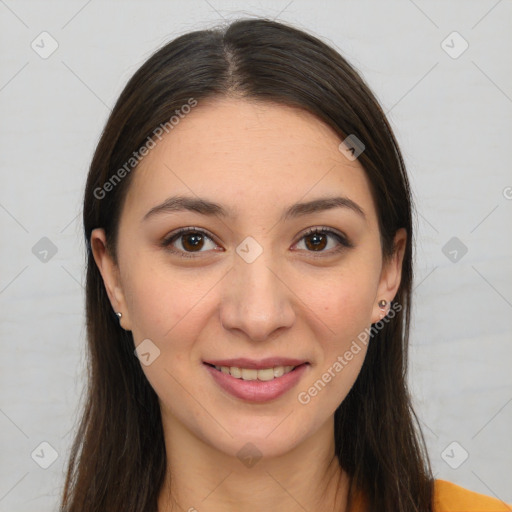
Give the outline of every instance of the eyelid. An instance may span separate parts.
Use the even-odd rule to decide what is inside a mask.
[[[342,242],[348,246],[352,247],[354,245],[350,241],[347,235],[340,231],[330,227],[326,226],[314,226],[307,229],[300,234],[298,240],[299,241],[306,236],[316,233],[324,234],[338,237],[340,243]]]

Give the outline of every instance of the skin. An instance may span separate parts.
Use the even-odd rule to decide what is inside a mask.
[[[393,299],[399,287],[406,234],[402,228],[395,235],[395,254],[387,263],[383,262],[375,207],[366,175],[359,161],[350,161],[338,150],[340,139],[330,128],[306,111],[280,105],[230,98],[199,103],[145,158],[134,173],[120,218],[117,265],[106,248],[103,229],[94,230],[90,239],[95,259],[102,275],[113,309],[122,313],[121,327],[131,331],[136,345],[149,338],[161,353],[149,366],[141,366],[160,400],[169,471],[159,498],[159,512],[183,510],[254,512],[264,510],[345,510],[348,479],[334,455],[333,414],[355,382],[366,353],[366,345],[306,406],[297,400],[298,392],[307,390],[347,350],[360,333],[384,316],[377,301]],[[240,357],[259,359],[270,356],[296,357],[311,362],[297,386],[275,400],[257,404],[238,399],[220,389],[202,363],[206,360]],[[144,214],[171,195],[205,198],[223,205],[235,216],[223,219],[186,211],[161,213],[143,221]],[[335,208],[280,222],[282,211],[293,203],[340,195],[352,199],[365,211],[365,218],[347,208]],[[177,251],[189,249],[190,258],[180,257],[158,243],[183,226],[201,228],[210,235],[195,252],[186,236],[176,239],[172,247]],[[327,227],[344,234],[354,246],[334,253],[340,242],[328,235],[319,253],[304,232],[311,227]],[[249,235],[264,249],[261,255],[249,264],[234,250]],[[244,466],[236,453],[247,443],[252,443],[263,456],[253,467]]]

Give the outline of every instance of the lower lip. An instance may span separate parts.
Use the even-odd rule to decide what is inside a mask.
[[[206,369],[208,370],[217,384],[226,391],[237,398],[253,402],[264,402],[278,398],[296,385],[306,371],[309,365],[306,363],[296,367],[294,370],[282,376],[269,381],[264,381],[254,380],[248,381],[236,378],[228,374],[223,373],[211,366],[205,364]]]

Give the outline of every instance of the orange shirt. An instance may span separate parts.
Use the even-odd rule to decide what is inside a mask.
[[[512,512],[512,505],[508,505],[504,502],[496,498],[476,493],[447,481],[436,479],[434,482],[434,512]],[[354,505],[357,512],[366,510],[367,501],[361,494],[357,494]]]
[[[512,505],[508,505],[499,499],[476,493],[449,482],[442,480],[435,480],[434,491],[434,512],[512,512]]]

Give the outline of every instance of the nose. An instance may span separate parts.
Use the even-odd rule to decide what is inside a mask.
[[[277,332],[290,328],[294,324],[295,316],[293,305],[293,294],[284,276],[269,254],[264,251],[255,261],[249,263],[236,254],[232,270],[228,274],[224,287],[220,313],[221,323],[225,329],[243,332],[248,338],[254,341],[264,341],[274,336]]]

